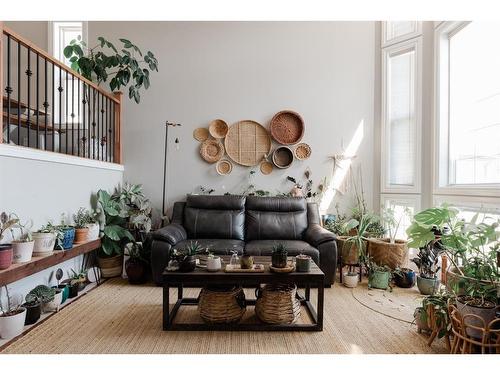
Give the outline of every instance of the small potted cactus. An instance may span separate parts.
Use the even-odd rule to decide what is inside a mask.
[[[286,268],[287,266],[287,260],[288,252],[285,245],[283,243],[279,243],[275,245],[274,244],[272,251],[272,266],[276,268]]]

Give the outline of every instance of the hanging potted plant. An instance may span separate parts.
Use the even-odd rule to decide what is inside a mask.
[[[11,243],[5,244],[6,243],[1,243],[4,238],[4,233],[12,228],[17,225],[19,220],[16,218],[6,214],[4,211],[0,215],[0,270],[8,269],[11,265],[13,260],[13,252]]]
[[[144,284],[147,280],[147,276],[148,260],[144,256],[144,252],[143,248],[142,243],[132,242],[127,244],[125,248],[125,254],[129,256],[125,263],[125,269],[129,283],[132,284]]]
[[[21,306],[21,300],[18,304],[10,295],[7,286],[5,286],[6,301],[6,305],[4,306],[3,302],[0,298],[0,337],[3,339],[11,339],[19,335],[23,332],[24,325],[26,317],[26,308]]]
[[[77,212],[73,215],[73,219],[75,228],[75,233],[74,244],[80,244],[84,243],[88,241],[88,235],[89,229],[88,227],[90,214],[84,207],[80,207]]]
[[[127,243],[134,241],[134,238],[127,228],[128,224],[128,211],[118,195],[112,195],[103,190],[99,190],[97,196],[98,204],[98,208],[97,212],[100,216],[101,224],[101,247],[98,253],[98,264],[101,270],[101,275],[106,278],[120,276],[122,272],[123,256],[123,249]]]
[[[12,237],[13,263],[22,263],[30,261],[33,253],[34,243],[30,229],[32,225],[32,221],[21,223],[17,215],[13,214],[11,215],[18,220],[16,224],[10,228],[10,230]],[[18,233],[16,233],[15,229],[19,229]]]

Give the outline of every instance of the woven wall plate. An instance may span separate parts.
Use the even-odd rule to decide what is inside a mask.
[[[309,158],[311,154],[312,151],[310,146],[308,144],[304,143],[301,143],[297,145],[294,151],[295,157],[299,160],[304,160]]]
[[[273,169],[273,165],[271,162],[267,161],[262,161],[260,165],[260,170],[262,174],[267,175],[271,173]]]
[[[228,160],[221,160],[217,162],[216,169],[217,173],[221,175],[229,175],[231,172],[233,167],[232,163]]]
[[[304,122],[301,116],[296,112],[285,110],[287,111],[281,111],[274,115],[270,123],[270,133],[274,140],[279,143],[285,145],[292,145],[298,143],[302,138],[304,134],[305,128]]]
[[[194,139],[200,142],[202,142],[208,139],[209,135],[209,130],[206,128],[198,128],[193,131],[193,135]]]
[[[256,122],[251,120],[245,120],[236,123],[229,127],[228,133],[225,138],[225,146],[227,154],[235,163],[245,166],[257,166],[267,154],[269,154],[271,147],[271,139],[267,131],[263,126]]]
[[[218,161],[223,157],[224,153],[224,147],[221,142],[216,140],[210,139],[203,142],[200,147],[200,154],[203,159],[209,163],[214,163]]]
[[[284,169],[290,167],[292,163],[294,158],[292,150],[288,147],[284,146],[282,146],[275,149],[272,156],[272,159],[275,166],[281,169]]]
[[[216,119],[216,120],[211,121],[209,125],[209,132],[211,136],[217,139],[220,139],[225,137],[228,131],[228,126],[226,122],[220,119]]]

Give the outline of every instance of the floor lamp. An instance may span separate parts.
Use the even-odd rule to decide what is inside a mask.
[[[163,182],[163,188],[162,211],[162,218],[161,216],[162,228],[165,224],[165,220],[167,219],[166,212],[166,186],[167,166],[168,144],[168,131],[169,127],[177,127],[182,125],[178,123],[172,123],[166,120],[165,125],[165,138],[164,155],[164,159]],[[179,143],[179,139],[178,138],[174,139],[177,146]]]

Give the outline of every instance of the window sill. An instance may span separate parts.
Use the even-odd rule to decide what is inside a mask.
[[[471,187],[450,187],[452,186],[444,187],[439,187],[434,189],[433,194],[436,195],[462,196],[483,197],[489,197],[498,198],[500,195],[500,185],[487,186],[481,185],[483,186]]]
[[[69,155],[62,154],[54,152],[35,149],[16,145],[0,144],[0,156],[26,159],[63,164],[73,165],[92,168],[119,171],[124,171],[124,165],[113,163],[95,160]]]

